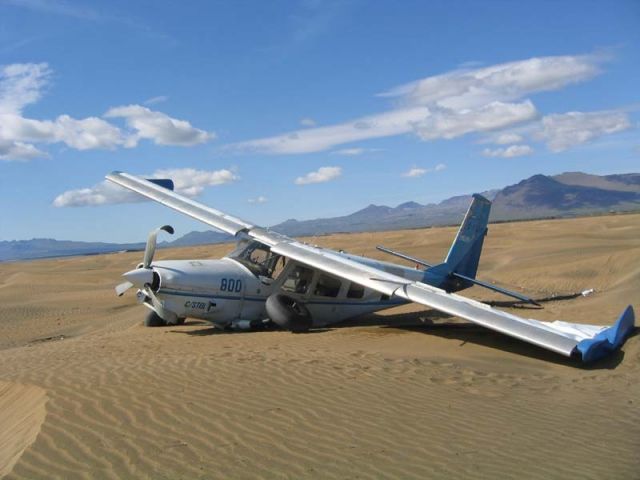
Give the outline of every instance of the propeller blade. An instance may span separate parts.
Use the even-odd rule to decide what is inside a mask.
[[[117,296],[121,296],[128,290],[132,287],[134,286],[132,282],[126,281],[116,286],[115,289]]]
[[[165,225],[161,227],[153,230],[149,234],[144,254],[143,263],[143,268],[149,268],[153,259],[155,252],[157,240],[157,236],[161,230],[171,234],[175,233],[173,227],[169,225]]]

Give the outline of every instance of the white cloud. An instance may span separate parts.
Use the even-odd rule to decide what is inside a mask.
[[[296,178],[295,184],[299,185],[303,185],[315,183],[322,183],[330,181],[335,179],[341,176],[342,172],[341,167],[326,166],[328,167],[320,167],[317,171],[311,172],[301,177]]]
[[[80,120],[63,113],[53,120],[43,120],[26,118],[22,112],[25,107],[39,100],[50,79],[51,71],[46,63],[37,64],[27,63],[0,66],[0,160],[28,160],[49,155],[36,147],[35,143],[63,143],[72,148],[79,150],[102,149],[114,149],[120,147],[135,147],[141,138],[149,139],[160,145],[172,145],[189,146],[199,144],[215,138],[215,134],[195,128],[189,122],[172,118],[165,114],[139,105],[131,105],[112,109],[107,113],[106,117],[123,117],[126,123],[133,131],[126,131],[95,115]],[[157,97],[149,100],[157,103],[167,97]]]
[[[423,176],[428,173],[436,172],[440,172],[446,169],[446,164],[442,163],[438,163],[435,167],[431,168],[426,168],[414,167],[410,169],[406,172],[402,174],[403,177],[414,178]]]
[[[264,196],[259,196],[257,197],[248,199],[248,203],[253,204],[263,204],[267,202],[269,200]]]
[[[89,117],[84,119],[78,120],[72,118],[67,115],[61,115],[56,119],[55,124],[54,137],[53,141],[61,141],[71,147],[79,150],[98,149],[112,149],[118,146],[131,146],[123,134],[118,128],[99,118],[95,117]]]
[[[190,146],[203,143],[215,138],[215,134],[195,128],[187,121],[172,118],[162,112],[154,111],[140,105],[129,105],[112,108],[105,114],[105,118],[124,118],[128,126],[136,131],[135,137],[149,139],[160,145]]]
[[[62,207],[95,206],[108,204],[140,202],[146,200],[142,196],[110,182],[104,181],[92,187],[67,191],[54,198],[53,206]],[[230,170],[226,169],[211,171],[205,171],[188,168],[181,169],[168,169],[158,170],[151,175],[145,176],[149,178],[170,178],[174,183],[175,191],[190,197],[194,197],[200,194],[206,187],[220,185],[238,180],[238,176]]]
[[[523,141],[522,135],[516,133],[510,132],[506,132],[495,135],[491,142],[500,145],[515,144]]]
[[[512,145],[505,148],[488,149],[483,150],[482,155],[488,157],[492,157],[511,158],[521,156],[530,155],[534,152],[533,148],[528,145]]]
[[[598,111],[596,112],[570,112],[562,114],[554,114],[543,117],[539,129],[533,134],[536,138],[545,141],[550,150],[558,153],[571,147],[586,143],[605,135],[622,131],[632,127],[627,113],[619,111]]]
[[[317,123],[314,119],[310,118],[306,117],[308,118],[302,118],[300,121],[300,125],[304,127],[313,127],[317,125]]]
[[[20,142],[13,142],[9,141],[7,142],[0,140],[0,160],[30,160],[35,158],[48,157],[47,153],[39,150],[33,145]]]
[[[446,169],[446,165],[444,163],[440,163],[435,166],[434,171],[438,172]]]
[[[16,114],[22,111],[25,106],[37,102],[41,97],[43,88],[45,87],[51,74],[51,71],[46,63],[35,64],[31,63],[25,64],[13,64],[0,66],[0,114],[8,113],[12,114]]]
[[[156,178],[169,178],[173,180],[176,191],[188,196],[197,196],[208,186],[215,186],[233,182],[240,178],[234,172],[228,169],[224,169],[212,171],[197,170],[192,168],[183,168],[181,169],[169,169],[157,170],[152,176]]]
[[[560,56],[536,57],[525,60],[493,65],[488,67],[468,70],[456,70],[416,81],[396,87],[378,95],[385,97],[399,97],[400,101],[414,105],[436,105],[443,108],[457,110],[467,108],[479,107],[493,101],[511,101],[536,92],[559,89],[569,84],[589,79],[600,72],[598,65],[604,58],[596,55],[581,55],[577,56]]]
[[[170,97],[163,95],[152,97],[142,102],[146,105],[153,105],[166,102],[169,98]]]
[[[498,129],[533,119],[537,114],[536,109],[530,100],[522,103],[505,103],[496,101],[476,109],[467,109],[459,111],[443,110],[425,118],[422,122],[415,125],[416,133],[424,140],[433,140],[441,138],[452,139],[473,132],[484,132]]]
[[[558,89],[570,84],[586,80],[599,73],[599,64],[603,59],[595,55],[541,57],[467,70],[457,70],[440,75],[429,77],[394,88],[379,96],[396,98],[396,106],[384,112],[333,125],[294,131],[275,136],[251,140],[230,146],[235,149],[276,154],[297,154],[323,151],[344,144],[368,139],[415,133],[423,140],[450,139],[474,132],[483,132],[506,128],[531,120],[537,116],[536,108],[530,100],[524,99],[527,95],[538,92]]]
[[[419,177],[424,175],[429,171],[427,170],[428,169],[415,167],[402,174],[402,176],[407,177]]]
[[[295,131],[276,136],[253,140],[232,145],[235,149],[276,154],[290,154],[309,153],[323,151],[345,143],[402,134],[413,131],[414,125],[425,118],[429,113],[428,108],[424,107],[414,108],[390,111],[382,114],[363,117],[345,123],[328,126]]]
[[[37,120],[25,118],[18,114],[0,114],[0,142],[31,142],[50,143],[61,142],[72,148],[80,150],[97,149],[111,149],[121,146],[128,146],[128,140],[121,130],[96,116],[78,120],[63,114],[53,121],[47,120]],[[25,159],[22,157],[14,156],[15,159]]]
[[[354,147],[352,148],[347,148],[336,150],[331,152],[331,154],[347,156],[358,156],[366,153],[370,153],[379,152],[381,149],[373,148]]]

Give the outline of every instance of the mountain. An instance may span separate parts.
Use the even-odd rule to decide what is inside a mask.
[[[158,245],[161,247],[180,247],[229,242],[234,238],[231,235],[221,232],[209,230],[207,231],[193,231],[171,242],[163,242]]]
[[[403,229],[458,223],[462,218],[468,207],[472,197],[471,195],[462,195],[449,198],[437,204],[431,204],[423,205],[413,201],[403,203],[395,207],[372,205],[348,215],[340,217],[301,221],[293,220],[288,220],[271,228],[276,231],[291,236],[305,236],[341,232],[356,232]],[[497,195],[498,189],[481,193],[491,200]]]
[[[514,185],[502,189],[494,198],[491,220],[505,220],[550,217],[560,217],[616,211],[640,209],[640,175],[634,174],[602,176],[589,175],[578,172],[572,172],[554,176],[535,175]]]
[[[98,242],[85,242],[60,240],[41,238],[35,238],[30,240],[0,241],[0,261],[18,260],[64,256],[85,255],[116,252],[126,250],[143,250],[146,243],[117,244]]]
[[[566,172],[555,176],[536,175],[499,190],[486,191],[481,194],[493,201],[491,220],[496,221],[571,216],[601,213],[640,210],[640,174],[634,173],[599,176],[578,172]],[[307,236],[341,232],[357,232],[391,230],[457,224],[461,222],[471,200],[471,195],[462,195],[449,198],[439,203],[423,205],[410,200],[395,207],[371,204],[365,208],[345,216],[302,221],[291,219],[270,228],[290,236]],[[93,242],[60,241],[51,239],[34,239],[17,241],[0,241],[0,261],[72,255],[82,255],[144,249],[144,242],[128,244],[116,244]],[[193,231],[171,242],[159,243],[159,248],[221,243],[233,240],[229,234],[213,231]]]

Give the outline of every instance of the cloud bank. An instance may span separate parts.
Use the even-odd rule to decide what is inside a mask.
[[[52,203],[56,207],[69,207],[94,206],[123,203],[133,203],[147,200],[145,198],[120,186],[107,181],[104,181],[92,187],[66,191],[55,198]],[[206,171],[189,168],[171,169],[157,170],[147,178],[170,178],[174,183],[175,191],[190,197],[199,196],[207,186],[215,186],[233,182],[240,179],[235,173],[227,169],[211,171]]]
[[[120,106],[109,109],[105,115],[77,119],[63,113],[53,120],[41,120],[24,117],[23,110],[28,106],[40,100],[50,80],[51,70],[46,63],[35,64],[30,63],[0,66],[0,160],[29,160],[39,157],[45,157],[49,154],[35,145],[60,143],[77,150],[133,148],[143,139],[149,140],[158,145],[191,146],[207,142],[215,138],[215,134],[194,127],[187,121],[173,118],[164,113],[139,105]],[[122,118],[127,128],[122,128],[106,120],[112,118]]]
[[[393,107],[383,112],[332,125],[298,130],[274,136],[255,139],[231,145],[234,150],[260,152],[270,154],[298,154],[324,151],[345,144],[363,140],[407,134],[413,134],[422,140],[451,139],[472,133],[498,131],[539,118],[538,110],[528,96],[540,92],[559,89],[568,85],[588,80],[600,73],[600,65],[605,57],[595,55],[538,57],[474,69],[461,69],[425,78],[393,88],[377,96],[393,100]],[[518,139],[501,139],[501,144],[515,143]]]

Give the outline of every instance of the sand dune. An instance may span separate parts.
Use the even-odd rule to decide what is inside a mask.
[[[352,321],[340,327],[299,336],[278,331],[225,334],[196,321],[180,327],[148,329],[140,325],[143,312],[130,295],[117,299],[112,290],[122,272],[138,262],[141,255],[132,253],[0,265],[0,466],[7,479],[74,478],[488,478],[637,478],[640,470],[640,342],[633,336],[619,354],[588,368],[523,343],[474,327],[411,305]],[[539,319],[611,323],[629,302],[640,311],[640,214],[582,219],[491,225],[480,269],[482,278],[515,287],[538,298],[596,288],[594,296],[545,303],[545,309],[512,310]],[[435,262],[444,256],[456,229],[429,229],[411,231],[319,237],[313,242],[379,257],[372,247],[380,243]],[[227,246],[158,251],[158,258],[216,257],[226,252]],[[8,436],[18,446],[5,449],[5,422],[21,425],[22,433]],[[473,288],[468,295],[485,300],[504,298]]]
[[[25,450],[35,441],[46,414],[45,410],[46,394],[42,388],[30,385],[24,385],[0,382],[0,476],[8,474]]]

